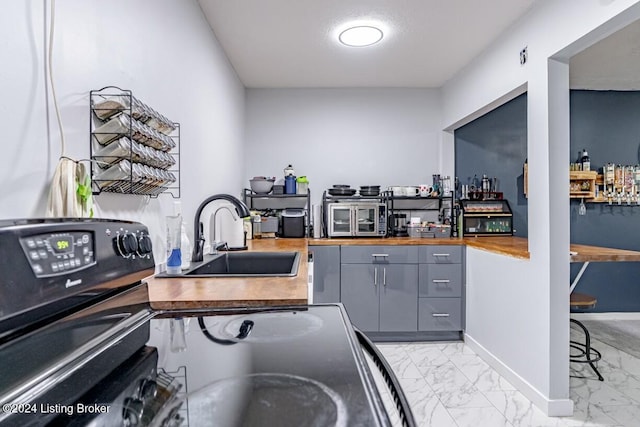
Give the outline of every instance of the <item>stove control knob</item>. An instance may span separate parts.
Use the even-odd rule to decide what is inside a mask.
[[[129,426],[136,426],[140,424],[143,413],[144,408],[144,404],[141,400],[129,397],[124,400],[123,406],[122,415],[124,422],[123,424]]]
[[[137,253],[140,255],[144,255],[148,254],[152,252],[152,243],[151,238],[147,235],[143,235],[141,236],[140,236],[137,243],[138,243],[138,248]]]
[[[138,249],[138,241],[134,235],[130,233],[125,233],[117,235],[115,239],[115,244],[117,252],[123,257],[128,257],[135,253]]]
[[[138,393],[139,398],[143,401],[151,400],[156,396],[158,388],[157,382],[155,380],[147,378],[148,379],[142,379],[139,384]]]

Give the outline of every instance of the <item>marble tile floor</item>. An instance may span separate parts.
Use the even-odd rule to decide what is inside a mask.
[[[640,426],[640,358],[622,349],[606,343],[606,335],[601,335],[593,341],[594,347],[601,351],[603,358],[597,366],[605,379],[603,383],[596,379],[588,365],[571,363],[571,375],[589,378],[570,378],[570,395],[574,403],[574,415],[570,417],[548,417],[507,381],[491,368],[463,342],[396,343],[380,343],[376,344],[394,370],[411,405],[418,426],[451,427],[528,427],[532,426],[567,427],[580,426],[635,427]],[[581,339],[581,332],[571,327],[572,339]],[[400,425],[397,414],[392,413],[391,418],[395,425]],[[640,341],[629,343],[628,347],[640,346]],[[621,340],[617,338],[609,341],[617,345]],[[389,395],[382,395],[388,403]]]

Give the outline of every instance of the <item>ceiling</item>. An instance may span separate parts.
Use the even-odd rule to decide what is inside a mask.
[[[468,64],[529,9],[535,0],[244,0],[199,0],[203,11],[217,38],[245,86],[251,88],[381,87],[440,87]],[[345,47],[337,42],[337,32],[351,21],[381,24],[386,34],[380,44],[364,48]]]
[[[398,87],[441,87],[468,64],[532,7],[535,0],[237,0],[198,0],[209,23],[244,85],[249,88]],[[640,90],[640,20],[572,57],[570,64],[570,85],[576,89],[609,90]],[[365,48],[346,47],[337,43],[337,33],[352,21],[381,24],[386,33],[381,43]]]

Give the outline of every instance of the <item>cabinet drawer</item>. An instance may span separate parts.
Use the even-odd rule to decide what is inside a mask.
[[[458,331],[462,329],[462,304],[460,298],[419,298],[418,305],[418,329],[421,331]]]
[[[439,246],[421,246],[419,253],[419,262],[423,263],[438,264],[462,263],[462,256],[463,246]]]
[[[341,246],[341,263],[346,264],[379,263],[418,263],[418,248],[414,246],[377,246]]]
[[[460,264],[419,264],[419,297],[461,297],[462,293],[462,268]]]

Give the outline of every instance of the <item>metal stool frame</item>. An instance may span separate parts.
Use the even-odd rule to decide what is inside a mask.
[[[595,364],[602,358],[601,353],[597,350],[591,347],[591,338],[589,332],[582,322],[575,319],[570,319],[570,322],[575,324],[581,328],[585,335],[585,343],[570,340],[570,347],[579,351],[577,354],[570,354],[570,361],[577,363],[588,363],[597,376],[599,381],[604,381],[604,379],[598,370]],[[579,378],[587,378],[585,377],[576,377]]]

